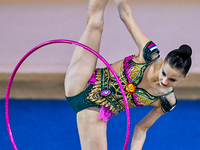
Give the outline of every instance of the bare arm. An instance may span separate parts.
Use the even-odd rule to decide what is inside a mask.
[[[135,130],[133,136],[131,146],[131,150],[141,150],[143,146],[144,142],[146,138],[146,133],[149,128],[153,125],[158,118],[164,114],[164,113],[161,107],[161,102],[159,101],[158,100],[156,105],[152,104],[152,105],[156,106],[135,126]],[[176,98],[175,97],[174,93],[169,94],[171,95],[167,95],[167,99],[168,99],[171,105],[175,105],[177,102]]]
[[[160,107],[155,107],[138,123],[135,127],[135,128],[132,140],[131,146],[131,150],[141,150],[143,146],[144,142],[146,138],[146,133],[147,131],[154,123],[160,116],[164,114]]]
[[[143,33],[139,27],[136,23],[134,19],[133,20],[132,12],[126,0],[115,0],[116,5],[118,9],[121,20],[122,20],[130,33],[136,44],[139,49],[140,55],[141,56],[142,56],[144,45],[145,47],[146,43],[150,41]]]

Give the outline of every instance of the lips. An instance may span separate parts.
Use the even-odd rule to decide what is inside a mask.
[[[166,85],[161,82],[162,85],[165,86],[166,86]]]

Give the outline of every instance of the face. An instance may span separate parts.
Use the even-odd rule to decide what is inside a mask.
[[[160,70],[159,77],[159,82],[160,86],[165,87],[173,87],[177,85],[177,83],[181,81],[184,77],[181,71],[171,67],[167,62],[164,62]]]

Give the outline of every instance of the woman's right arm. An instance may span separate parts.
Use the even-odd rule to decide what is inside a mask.
[[[143,49],[146,44],[150,41],[143,33],[142,31],[136,23],[132,15],[132,12],[126,0],[115,0],[116,5],[118,9],[121,20],[122,20],[130,33],[136,44],[139,50],[140,57],[141,56],[143,55]]]
[[[154,107],[140,122],[135,126],[135,128],[132,140],[131,146],[131,150],[141,150],[145,141],[146,137],[146,133],[149,128],[154,124],[156,120],[164,114],[163,110],[162,112],[161,106],[156,106],[158,107]]]

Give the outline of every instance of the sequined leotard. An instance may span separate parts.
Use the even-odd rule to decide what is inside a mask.
[[[66,97],[75,112],[76,113],[86,108],[93,107],[99,108],[103,108],[110,111],[110,117],[117,114],[121,111],[125,110],[125,107],[121,91],[115,78],[110,76],[110,73],[107,67],[105,68],[100,68],[96,69],[91,80],[90,84],[83,92],[76,96],[70,97]],[[146,63],[135,63],[133,60],[133,55],[125,58],[124,60],[118,76],[125,90],[127,84],[133,84],[136,88],[133,93],[126,91],[126,95],[128,102],[130,108],[138,106],[146,106],[150,105],[156,101],[160,99],[161,101],[162,110],[165,112],[169,112],[175,105],[173,107],[165,97],[174,91],[169,92],[165,95],[161,96],[154,96],[148,93],[145,89],[139,88],[137,86],[142,80],[143,75],[145,70],[150,64],[155,62],[160,56],[153,60],[151,60],[151,56],[155,53],[159,53],[158,49],[154,43],[150,41],[146,45],[143,52]]]

